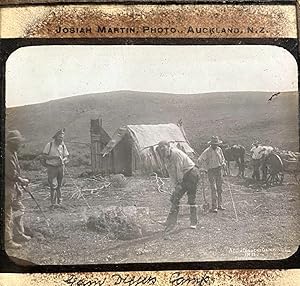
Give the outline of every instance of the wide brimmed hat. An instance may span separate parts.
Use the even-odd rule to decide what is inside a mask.
[[[65,128],[61,128],[63,129],[59,129],[52,137],[54,139],[61,135],[64,135],[65,133]]]
[[[158,144],[159,149],[160,147],[169,146],[169,142],[165,140],[160,141]]]
[[[7,143],[18,142],[20,143],[25,141],[25,138],[21,135],[20,131],[16,130],[12,130],[8,132],[6,138]]]
[[[212,136],[210,141],[207,143],[211,145],[212,144],[220,144],[223,142],[217,137],[219,136]]]

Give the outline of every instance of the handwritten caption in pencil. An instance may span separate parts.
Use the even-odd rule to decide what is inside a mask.
[[[120,273],[110,274],[112,275],[106,275],[102,277],[90,279],[84,278],[80,275],[72,274],[62,281],[66,284],[64,285],[75,286],[104,286],[108,285],[131,286],[144,286],[161,285],[161,278],[151,274],[137,274],[133,275]],[[213,285],[215,279],[206,272],[202,273],[198,275],[192,275],[186,274],[182,272],[174,272],[164,278],[164,285],[177,286],[206,286]]]

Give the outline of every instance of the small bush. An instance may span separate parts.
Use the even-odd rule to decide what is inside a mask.
[[[114,174],[116,175],[111,175],[111,178],[110,179],[112,187],[117,188],[125,188],[127,184],[127,182],[126,177],[122,174]]]

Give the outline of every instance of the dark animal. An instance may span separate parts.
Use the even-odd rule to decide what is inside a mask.
[[[227,165],[225,170],[226,175],[230,175],[230,162],[234,161],[235,162],[237,163],[239,171],[237,176],[244,177],[245,163],[245,153],[246,153],[245,149],[246,148],[241,145],[236,145],[230,146],[227,144],[222,144],[220,146],[223,152]]]

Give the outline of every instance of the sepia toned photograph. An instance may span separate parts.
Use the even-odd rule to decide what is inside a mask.
[[[5,248],[8,255],[40,265],[101,264],[255,260],[273,260],[289,258],[299,247],[299,190],[300,178],[298,114],[298,69],[296,59],[286,49],[268,45],[142,45],[138,46],[130,45],[51,45],[19,48],[8,57],[5,69],[6,118],[5,175]]]

